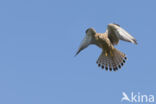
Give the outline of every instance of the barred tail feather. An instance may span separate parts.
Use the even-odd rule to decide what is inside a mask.
[[[127,58],[126,58],[125,54],[116,49],[113,49],[112,51],[106,54],[106,51],[103,51],[101,55],[99,57],[97,61],[98,66],[102,68],[103,70],[105,68],[107,71],[109,68],[110,71],[114,70],[115,71],[121,68],[124,64]]]

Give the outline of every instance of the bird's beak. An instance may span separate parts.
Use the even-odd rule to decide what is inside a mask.
[[[87,35],[86,35],[82,42],[81,43],[79,48],[75,55],[75,56],[79,54],[81,51],[89,46],[90,43],[91,45],[91,37]]]

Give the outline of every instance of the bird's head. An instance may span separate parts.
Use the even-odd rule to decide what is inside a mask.
[[[79,48],[75,56],[79,54],[82,50],[86,48],[91,44],[92,44],[94,37],[94,36],[96,33],[95,29],[91,28],[88,28],[86,31],[86,35],[82,42],[81,43]]]
[[[96,34],[96,30],[93,28],[89,28],[85,31],[86,35],[94,36]]]

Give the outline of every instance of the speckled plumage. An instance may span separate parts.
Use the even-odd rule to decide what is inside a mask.
[[[96,33],[95,29],[91,28],[88,28],[86,31],[86,36],[82,42],[79,49],[76,54],[76,55],[82,50],[87,47],[91,44],[97,45],[98,47],[102,49],[102,52],[97,61],[98,66],[102,68],[103,69],[105,68],[107,70],[109,69],[110,71],[114,70],[115,71],[122,67],[124,65],[125,61],[127,58],[124,53],[121,52],[114,47],[115,44],[116,46],[119,42],[119,40],[122,40],[136,44],[138,44],[137,43],[134,37],[133,37],[127,32],[118,25],[114,24],[109,24],[105,33]]]

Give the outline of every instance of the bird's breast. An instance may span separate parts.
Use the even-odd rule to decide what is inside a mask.
[[[106,36],[107,35],[98,35],[96,38],[96,45],[101,48],[104,49],[109,49],[113,46],[112,45],[110,41]]]

